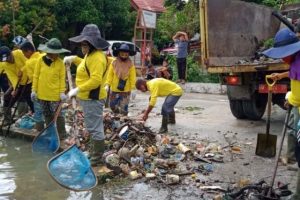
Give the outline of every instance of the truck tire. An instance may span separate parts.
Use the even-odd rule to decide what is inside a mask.
[[[250,100],[243,100],[243,109],[244,113],[248,119],[253,120],[260,120],[262,117],[265,111],[267,103],[267,96],[268,95],[255,93],[251,98]]]
[[[238,119],[245,119],[246,117],[246,116],[243,109],[243,102],[240,100],[229,100],[231,112],[235,118],[236,117]]]

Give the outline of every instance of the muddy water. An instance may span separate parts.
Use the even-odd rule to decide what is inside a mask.
[[[175,186],[176,190],[171,187],[162,187],[156,184],[146,183],[143,181],[134,182],[126,180],[119,182],[111,182],[104,185],[99,185],[91,191],[85,192],[75,192],[64,189],[54,182],[48,173],[46,166],[47,161],[51,158],[51,155],[43,155],[31,152],[31,143],[22,139],[10,138],[0,138],[0,200],[28,200],[26,199],[35,200],[78,200],[102,200],[106,199],[113,200],[141,199],[145,200],[149,199],[198,199],[199,195],[192,190],[189,189],[189,186],[180,189]]]
[[[51,155],[42,155],[31,152],[31,143],[20,139],[1,138],[0,147],[0,199],[16,199],[47,200],[66,199],[70,200],[77,199],[103,199],[100,190],[96,189],[92,192],[71,192],[61,187],[52,180],[47,171],[46,164],[51,157]]]

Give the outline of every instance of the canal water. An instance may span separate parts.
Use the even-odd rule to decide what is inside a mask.
[[[48,160],[53,156],[51,155],[43,155],[31,152],[31,144],[29,141],[25,141],[21,139],[4,138],[0,138],[0,200],[9,199],[23,200],[27,199],[34,200],[48,200],[64,199],[73,200],[81,199],[85,200],[96,199],[103,199],[102,191],[98,187],[92,191],[84,192],[73,192],[61,187],[52,179],[48,173],[46,165]]]
[[[99,185],[91,191],[79,192],[70,191],[60,186],[52,179],[47,170],[47,161],[54,155],[45,155],[33,153],[31,149],[31,142],[29,141],[17,138],[6,138],[0,137],[0,200],[118,200],[141,199],[145,200],[156,199],[166,199],[170,200],[174,199],[179,200],[194,199],[198,199],[198,194],[185,192],[179,189],[175,190],[171,188],[164,188],[156,184],[153,185],[142,181],[133,182],[128,180],[117,182],[110,181],[110,183],[103,185]],[[118,181],[118,177],[114,179]]]

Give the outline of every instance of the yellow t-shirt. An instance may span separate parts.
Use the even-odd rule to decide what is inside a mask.
[[[103,52],[99,50],[97,50],[87,55],[82,59],[78,57],[75,58],[74,62],[78,67],[77,66],[76,77],[76,85],[79,89],[78,97],[83,100],[90,100],[89,95],[91,90],[98,88],[100,85],[99,94],[99,99],[105,99],[107,95],[107,94],[104,88],[104,84],[106,79],[106,65],[107,61],[105,56]]]
[[[291,79],[290,83],[291,87],[291,92],[289,96],[288,97],[288,102],[292,105],[298,107],[300,106],[300,81]]]
[[[50,66],[46,65],[44,61],[43,60],[43,56],[39,58],[38,58],[34,71],[32,88],[32,92],[33,91],[37,93],[38,100],[39,99],[47,101],[59,101],[60,99],[60,94],[65,92],[66,88],[66,76],[65,67],[63,61],[59,58],[52,62]]]
[[[14,63],[3,62],[2,64],[6,74],[10,82],[15,90],[18,84],[18,74],[24,66],[27,59],[24,55],[20,49],[12,51],[12,52],[14,59]],[[28,77],[25,75],[27,74],[23,74],[21,79],[19,83],[21,85],[26,85],[28,80]]]
[[[44,53],[36,52],[32,54],[30,58],[26,61],[25,65],[22,69],[23,74],[26,74],[29,80],[28,83],[31,83],[33,79],[34,70],[36,65],[39,58],[47,54]]]
[[[111,63],[108,70],[107,80],[105,84],[109,85],[111,90],[111,91],[116,92],[129,92],[133,89],[135,88],[136,77],[136,73],[135,66],[133,65],[129,68],[129,72],[127,77],[125,77],[126,83],[123,91],[121,91],[117,88],[119,83],[119,78],[115,72],[114,68],[113,67],[113,63]]]
[[[183,93],[183,91],[181,87],[175,83],[169,80],[162,78],[156,78],[147,82],[147,88],[149,91],[151,96],[150,97],[150,101],[149,105],[151,106],[155,106],[157,99],[157,97],[170,96],[168,95],[177,96],[181,96]]]

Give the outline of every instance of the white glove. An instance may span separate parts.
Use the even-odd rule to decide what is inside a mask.
[[[104,88],[106,91],[107,93],[109,91],[110,87],[109,85],[105,85]]]
[[[285,100],[289,100],[288,99],[291,94],[291,91],[288,91],[285,96]]]
[[[66,64],[72,64],[72,63],[76,57],[77,56],[65,56],[63,61],[65,65]]]
[[[37,96],[35,92],[32,92],[31,95],[31,99],[32,101],[36,101],[37,100]]]
[[[68,93],[68,97],[70,98],[77,95],[79,91],[79,88],[77,87],[73,89],[71,89]]]
[[[62,101],[66,101],[67,99],[67,95],[66,97],[65,93],[61,93],[60,96],[60,100]]]
[[[132,90],[131,93],[131,99],[134,100],[136,96],[136,90]]]

